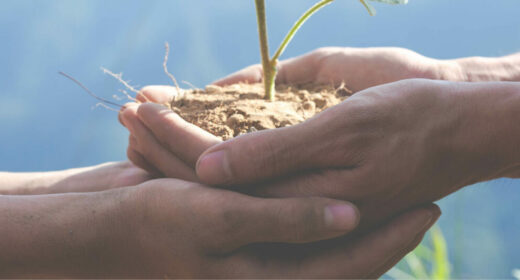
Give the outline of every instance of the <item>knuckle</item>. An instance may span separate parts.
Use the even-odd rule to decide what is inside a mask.
[[[207,217],[209,222],[208,226],[212,229],[210,235],[209,240],[211,240],[209,245],[215,249],[222,248],[226,248],[237,242],[236,237],[242,236],[248,227],[247,225],[251,219],[246,212],[240,209],[238,200],[231,200],[221,197],[213,195],[210,197],[199,199],[197,204],[204,208],[204,212]]]
[[[143,102],[143,103],[148,101],[154,88],[153,86],[145,86],[137,93],[136,98],[138,101]]]
[[[285,226],[291,239],[296,242],[305,242],[313,239],[317,233],[318,229],[323,228],[323,207],[316,207],[323,204],[320,198],[301,198],[291,206],[287,212],[282,214],[287,215],[287,219],[285,219]]]
[[[126,153],[129,160],[135,164],[136,164],[137,160],[138,161],[136,157],[136,152],[133,148],[129,146]]]

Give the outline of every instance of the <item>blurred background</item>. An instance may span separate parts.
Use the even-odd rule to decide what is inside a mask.
[[[97,102],[72,82],[57,74],[60,70],[73,75],[99,95],[110,98],[122,87],[116,81],[104,74],[99,67],[105,67],[117,73],[121,72],[136,86],[170,83],[161,68],[166,40],[171,43],[170,70],[177,78],[201,87],[222,76],[259,61],[254,4],[252,0],[160,0],[155,1],[101,0],[1,0],[0,5],[0,140],[0,170],[15,171],[42,171],[92,165],[108,161],[124,161],[128,134],[118,123],[116,112],[94,107]],[[516,0],[411,0],[405,7],[374,4],[378,11],[377,16],[371,18],[357,0],[338,0],[310,19],[286,51],[284,58],[299,55],[322,46],[396,46],[408,48],[427,56],[442,59],[470,56],[500,56],[520,51],[520,1]],[[520,212],[520,181],[502,179],[470,187],[440,202],[444,214],[439,221],[446,238],[454,278],[512,278],[512,270],[520,267],[520,218],[515,215]],[[271,48],[276,47],[292,24],[315,0],[271,0],[267,2]]]

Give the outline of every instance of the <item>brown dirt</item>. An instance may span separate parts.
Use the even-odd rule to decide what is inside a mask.
[[[277,88],[276,101],[271,102],[264,99],[263,86],[259,84],[236,84],[227,87],[209,86],[204,90],[200,89],[185,90],[182,95],[175,98],[171,103],[171,109],[187,121],[196,125],[225,140],[229,139],[242,134],[257,130],[272,129],[297,124],[342,101],[353,93],[344,87],[334,88],[330,86],[285,86]]]

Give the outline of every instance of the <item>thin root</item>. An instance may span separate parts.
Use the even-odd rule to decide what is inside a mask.
[[[182,83],[187,85],[191,87],[191,89],[195,90],[198,89],[196,86],[191,83],[187,81],[183,81],[185,80],[181,81]]]
[[[140,92],[128,83],[131,81],[127,81],[123,80],[122,75],[122,73],[116,74],[109,70],[103,67],[101,67],[102,71],[106,74],[107,74],[111,76],[117,80],[122,84],[129,90],[137,94]]]
[[[122,108],[123,106],[114,102],[108,100],[100,97],[95,94],[84,85],[80,82],[71,76],[65,73],[60,71],[59,74],[71,80],[78,85],[83,89],[90,95],[96,99],[104,103],[108,104]]]
[[[167,64],[168,62],[170,47],[168,42],[166,42],[165,45],[165,54],[163,64],[163,68],[166,75],[171,79],[175,86],[178,92],[180,93],[180,87],[176,79],[168,70]]]
[[[119,110],[117,110],[103,103],[98,103],[93,107],[95,108],[99,107],[103,107],[104,108],[115,112],[119,112]]]
[[[125,95],[127,99],[128,99],[137,103],[140,103],[137,99],[131,96],[127,91],[123,89],[119,89],[119,91]],[[146,98],[145,96],[142,97]]]

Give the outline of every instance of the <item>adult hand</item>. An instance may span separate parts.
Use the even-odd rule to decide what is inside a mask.
[[[111,162],[89,167],[77,168],[59,171],[45,172],[16,173],[0,172],[0,177],[3,183],[0,187],[0,194],[23,195],[49,194],[79,192],[92,192],[127,186],[132,186],[146,181],[152,178],[151,174],[129,162]]]
[[[308,83],[321,84],[333,84],[337,86],[344,82],[346,87],[356,92],[375,86],[406,79],[419,78],[453,81],[478,82],[483,81],[520,81],[520,53],[502,57],[471,57],[448,60],[440,60],[426,57],[408,49],[391,47],[365,48],[325,47],[313,51],[302,56],[278,62],[278,73],[276,83],[281,84],[304,84]],[[261,65],[253,65],[213,83],[222,86],[240,82],[257,83],[262,81],[262,70]]]
[[[437,60],[425,57],[410,50],[399,48],[350,48],[328,47],[318,49],[302,56],[279,62],[278,66],[279,70],[277,83],[282,84],[329,83],[338,84],[345,82],[349,88],[358,91],[373,86],[408,78],[418,78],[443,79],[457,81],[504,80],[520,80],[520,54],[497,58],[464,58],[452,60]],[[166,109],[156,105],[145,104],[139,108],[134,104],[131,109],[125,111],[127,126],[131,133],[127,155],[132,162],[151,173],[174,178],[198,181],[193,167],[202,152],[213,145],[220,143],[220,139],[201,129],[184,121],[180,117]],[[165,86],[147,86],[138,94],[137,99],[142,102],[150,102],[162,104],[169,102],[176,93],[176,88]],[[220,86],[241,82],[261,82],[262,76],[261,65],[253,65],[213,83]],[[122,123],[122,113],[119,117]]]
[[[185,121],[166,106],[159,105],[170,102],[176,93],[176,88],[167,86],[147,86],[141,90],[137,97],[138,102],[149,102],[140,105],[136,103],[127,103],[119,113],[119,120],[130,132],[127,153],[128,158],[135,164],[151,173],[156,175],[196,182],[200,181],[195,172],[195,163],[200,155],[211,146],[221,142],[219,138],[200,128]]]
[[[0,243],[2,250],[0,257],[0,277],[67,277],[162,278],[166,277],[185,278],[262,278],[266,277],[317,278],[377,278],[419,243],[427,229],[433,224],[440,214],[438,207],[431,205],[418,208],[400,216],[367,235],[348,239],[342,238],[310,244],[298,244],[342,236],[356,226],[358,216],[354,206],[342,201],[324,198],[263,199],[174,179],[160,179],[146,182],[138,186],[93,193],[65,194],[49,196],[0,196],[0,221],[4,226],[0,228]]]
[[[264,131],[243,135],[214,146],[205,151],[198,161],[196,171],[200,180],[208,184],[245,189],[254,184],[253,193],[271,197],[322,196],[352,201],[360,208],[363,223],[372,225],[407,208],[424,203],[434,201],[470,184],[503,176],[513,177],[518,174],[520,153],[517,142],[520,137],[520,132],[517,128],[520,88],[517,83],[457,83],[423,80],[407,80],[371,88],[354,95],[342,103],[325,111],[304,123],[290,127]]]
[[[401,48],[360,48],[327,47],[318,49],[299,57],[278,62],[277,84],[305,84],[309,83],[320,84],[333,84],[337,86],[344,82],[346,87],[356,92],[373,86],[410,78],[447,79],[458,69],[453,63],[446,61],[441,61],[425,57],[410,50]],[[240,82],[255,83],[260,83],[263,77],[261,65],[253,65],[213,83],[222,86]]]

